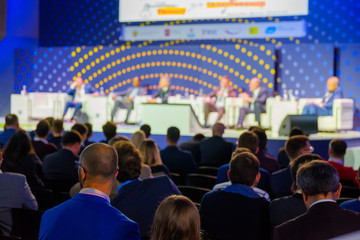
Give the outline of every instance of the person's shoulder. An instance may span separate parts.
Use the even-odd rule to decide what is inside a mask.
[[[358,206],[359,210],[360,208],[360,203],[359,199],[351,199],[353,200],[349,200],[344,202],[339,205],[342,207],[348,209],[348,207],[357,206]]]
[[[7,183],[14,183],[15,181],[19,183],[25,184],[26,179],[25,175],[18,173],[8,172],[4,172],[0,174],[0,179],[4,180],[5,182],[5,178]]]
[[[285,174],[287,174],[285,173],[289,170],[286,168],[282,169],[281,169],[275,172],[273,172],[271,176],[274,177],[279,177]]]

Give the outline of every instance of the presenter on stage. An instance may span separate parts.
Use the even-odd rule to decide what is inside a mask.
[[[250,80],[249,87],[250,93],[242,93],[241,96],[244,102],[245,103],[249,103],[249,107],[243,107],[240,109],[240,113],[237,128],[242,130],[243,126],[243,122],[245,118],[246,115],[250,113],[255,113],[255,119],[259,124],[260,126],[260,114],[266,111],[266,101],[269,96],[269,95],[266,89],[261,87],[261,80],[258,78],[253,78]]]
[[[145,88],[140,86],[141,82],[141,79],[137,76],[132,78],[132,86],[134,87],[130,87],[126,90],[121,92],[115,93],[112,96],[115,101],[115,104],[111,113],[111,121],[113,121],[115,115],[116,115],[118,108],[125,109],[127,109],[127,114],[124,122],[127,123],[131,112],[134,107],[134,98],[137,96],[145,95],[148,93],[147,92]]]
[[[218,87],[205,98],[204,107],[204,116],[205,120],[204,125],[207,126],[208,117],[210,112],[218,112],[218,116],[216,122],[218,122],[222,117],[225,112],[225,101],[226,97],[236,97],[237,95],[236,91],[235,90],[231,85],[230,87],[230,78],[227,76],[222,76],[220,80],[220,87]]]
[[[337,77],[333,76],[334,77],[330,77],[327,81],[327,86],[328,90],[323,98],[321,103],[319,104],[311,103],[306,105],[303,109],[302,115],[314,115],[323,116],[332,115],[333,102],[334,100],[339,98],[343,98],[343,93],[339,86],[339,80]]]
[[[95,89],[89,84],[86,85],[81,77],[76,77],[75,81],[71,83],[71,84],[68,90],[67,89],[67,94],[71,96],[73,100],[71,100],[66,103],[63,115],[63,119],[66,114],[69,108],[75,108],[75,110],[71,119],[72,120],[74,120],[76,115],[78,112],[82,107],[82,103],[86,94],[91,94],[96,97],[99,93],[95,91]]]
[[[171,80],[168,76],[164,75],[160,77],[160,78],[157,91],[148,102],[151,103],[167,103],[168,97],[173,95],[173,91],[174,90],[170,89],[170,84]]]

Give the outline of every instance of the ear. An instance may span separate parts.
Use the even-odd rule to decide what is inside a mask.
[[[258,146],[255,152],[255,154],[258,154],[259,150],[259,148]]]
[[[336,190],[336,200],[340,197],[341,189],[342,189],[342,185],[340,182],[339,185],[337,192]]]
[[[332,152],[332,151],[329,147],[328,151],[328,155],[331,156]]]
[[[306,203],[307,199],[308,201],[308,196],[304,193],[303,189],[300,189],[301,191],[304,202]]]
[[[255,181],[255,185],[253,186],[256,186],[259,181],[261,177],[261,175],[260,170],[256,176]]]
[[[230,181],[230,177],[231,175],[230,170],[227,171],[227,176]]]

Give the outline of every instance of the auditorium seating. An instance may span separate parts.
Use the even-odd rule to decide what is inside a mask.
[[[186,182],[188,186],[200,187],[201,188],[212,189],[216,183],[216,177],[214,176],[203,174],[191,173],[186,176]]]
[[[217,167],[207,166],[199,166],[198,169],[198,173],[200,174],[204,174],[213,176],[217,176],[218,169]]]
[[[11,236],[18,237],[19,237],[24,240],[34,240],[38,239],[39,232],[40,226],[41,218],[44,212],[42,211],[38,211],[20,208],[13,208],[12,211],[13,224],[12,229]]]
[[[189,198],[195,203],[200,203],[203,196],[208,192],[209,192],[209,189],[197,187],[191,186],[178,186],[178,188],[183,195]]]

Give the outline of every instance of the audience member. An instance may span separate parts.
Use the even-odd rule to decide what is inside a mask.
[[[152,228],[151,240],[171,240],[169,239],[178,240],[201,240],[200,229],[200,218],[199,213],[194,203],[186,197],[182,196],[172,195],[163,200],[156,211]]]
[[[118,209],[128,217],[139,224],[141,238],[150,237],[150,232],[154,217],[155,212],[160,202],[170,195],[176,194],[180,195],[181,194],[172,181],[166,176],[162,176],[140,180],[139,178],[141,167],[141,154],[132,143],[123,141],[114,143],[113,147],[117,150],[118,156],[119,173],[116,177],[120,183],[118,190],[118,195],[112,200],[111,204]]]
[[[108,141],[117,135],[117,127],[115,123],[113,122],[108,121],[107,123],[102,126],[103,133],[106,138],[106,140],[102,140],[101,142],[106,143],[108,143]]]
[[[269,224],[269,203],[252,189],[260,179],[259,166],[260,164],[256,156],[250,153],[241,153],[234,156],[230,163],[230,169],[228,174],[232,184],[226,188],[209,192],[202,199],[200,207],[201,225],[204,232],[205,238],[226,240],[239,238],[239,235],[254,239],[270,239]]]
[[[48,140],[48,142],[53,144],[58,148],[56,149],[61,149],[62,147],[61,143],[62,139],[62,135],[64,130],[63,124],[63,120],[59,119],[57,119],[53,121],[53,132],[52,136],[49,136],[47,140]]]
[[[17,115],[13,114],[8,114],[7,116],[6,114],[5,121],[4,132],[0,134],[0,148],[5,148],[6,144],[19,128],[19,124]]]
[[[345,209],[351,210],[356,212],[360,213],[360,197],[357,198],[352,200],[345,201],[339,205]],[[358,181],[360,181],[359,177],[360,175],[360,169],[359,167],[358,174]]]
[[[185,142],[183,142],[179,145],[180,149],[191,152],[197,164],[199,164],[201,160],[200,143],[205,137],[203,134],[199,133],[195,135],[194,135],[193,139]]]
[[[230,85],[230,78],[227,76],[222,76],[220,79],[220,86],[216,88],[213,92],[209,93],[205,99],[204,104],[204,121],[205,119],[204,125],[207,126],[208,117],[211,111],[212,112],[218,112],[218,116],[216,122],[220,121],[225,112],[225,101],[226,97],[236,97],[237,95],[236,90],[231,86]]]
[[[321,160],[321,156],[314,154],[306,154],[301,156],[294,160],[290,166],[291,175],[293,180],[292,190],[294,194],[290,196],[287,196],[276,199],[273,200],[270,205],[270,223],[273,228],[306,212],[306,207],[302,197],[301,192],[296,183],[296,174],[298,169],[304,164],[311,161],[316,160]]]
[[[81,138],[81,145],[82,145],[80,150],[80,154],[85,148],[85,142],[87,138],[87,136],[88,130],[86,125],[84,124],[79,123],[75,123],[72,127],[71,130],[74,131],[78,132],[80,134]]]
[[[3,173],[0,169],[0,235],[9,236],[11,232],[12,228],[12,217],[11,208],[22,208],[36,210],[38,209],[38,205],[36,200],[31,191],[24,175],[16,173]],[[0,154],[0,167],[1,167],[3,159],[1,151]]]
[[[180,138],[180,130],[176,127],[170,127],[167,131],[166,139],[168,146],[164,149],[160,151],[161,159],[171,172],[178,173],[182,175],[196,171],[197,165],[192,156],[190,152],[184,151],[179,148],[177,144]]]
[[[56,182],[61,182],[61,191],[68,192],[73,185],[78,182],[78,176],[75,163],[79,158],[78,154],[79,154],[81,146],[81,137],[76,131],[70,131],[65,133],[62,139],[62,144],[63,148],[54,153],[49,155],[44,158],[43,164],[43,168],[45,183],[47,187],[54,190],[56,187]]]
[[[129,139],[125,136],[117,136],[113,137],[113,138],[109,140],[108,144],[112,146],[115,142],[122,141],[132,142],[129,140],[131,139]]]
[[[346,153],[347,145],[345,141],[341,139],[334,139],[330,141],[329,146],[329,156],[330,156],[328,161],[338,172],[340,180],[344,184],[353,186],[359,188],[359,183],[357,177],[357,172],[351,167],[344,166],[344,157]]]
[[[144,132],[146,136],[146,138],[149,138],[151,135],[151,127],[147,124],[143,124],[140,128],[140,130],[144,131]]]
[[[33,147],[37,155],[40,159],[42,162],[44,158],[44,157],[48,155],[57,151],[57,149],[55,145],[51,143],[49,143],[46,139],[48,138],[50,131],[50,126],[47,120],[41,120],[37,125],[35,132],[35,137],[33,141],[32,142]]]
[[[156,144],[153,140],[149,139],[145,139],[142,143],[139,149],[142,157],[142,163],[151,167],[151,173],[155,176],[164,175],[164,174],[170,177],[170,173],[168,168],[164,165],[163,164],[160,156],[160,152],[157,145]]]
[[[11,172],[20,173],[25,175],[28,183],[31,188],[42,188],[44,185],[43,180],[42,165],[41,161],[35,153],[29,136],[25,130],[19,129],[11,138],[4,149],[3,154],[4,160],[2,166],[2,170],[5,172]]]
[[[288,155],[286,154],[285,147],[282,147],[281,149],[280,147],[277,158],[279,165],[280,169],[288,168],[286,167],[288,166],[290,161]],[[302,128],[297,127],[293,127],[290,131],[289,136],[289,138],[293,136],[301,135],[305,135],[301,129]]]
[[[135,145],[137,149],[140,149],[140,147],[142,143],[146,138],[145,133],[141,130],[139,130],[132,134],[130,141]]]
[[[50,128],[49,135],[47,140],[51,137],[53,137],[53,129],[54,131],[53,126],[53,124],[55,120],[55,118],[53,117],[48,117],[44,119],[49,123]]]
[[[232,143],[227,141],[222,137],[224,133],[225,129],[224,124],[220,123],[215,123],[212,128],[212,134],[213,136],[207,139],[202,140],[200,144],[201,159],[200,164],[201,165],[218,167],[224,164],[229,163],[234,146]]]
[[[273,198],[280,198],[280,197],[292,195],[291,187],[293,181],[291,175],[290,166],[292,161],[301,156],[305,154],[313,153],[313,148],[310,144],[308,137],[300,135],[291,137],[286,141],[285,145],[285,149],[288,156],[290,160],[290,164],[286,168],[273,173],[271,177],[271,187]]]
[[[93,125],[90,123],[84,123],[87,128],[87,136],[85,141],[84,142],[84,146],[86,147],[91,144],[96,142],[91,141],[90,138],[92,138],[93,134]]]
[[[84,188],[75,197],[56,207],[45,212],[41,221],[39,239],[139,239],[139,230],[137,224],[129,219],[119,211],[109,205],[110,200],[109,197],[113,182],[118,173],[117,170],[118,157],[116,152],[111,146],[100,143],[95,143],[86,148],[81,155],[78,163],[79,167],[78,171],[80,183]]]
[[[271,173],[279,170],[279,165],[277,161],[274,157],[267,153],[267,136],[265,132],[262,128],[258,127],[254,127],[249,130],[253,132],[257,135],[259,141],[258,146],[259,151],[255,154],[260,162],[260,167],[266,170],[271,174]]]
[[[352,211],[342,209],[336,202],[340,194],[341,188],[338,174],[335,168],[325,161],[316,160],[302,165],[297,173],[297,177],[296,181],[297,185],[301,190],[306,207],[309,210],[304,214],[299,216],[280,225],[275,228],[274,239],[291,239],[296,240],[311,239],[315,239],[319,240],[332,238],[352,232],[360,229],[360,214]]]

